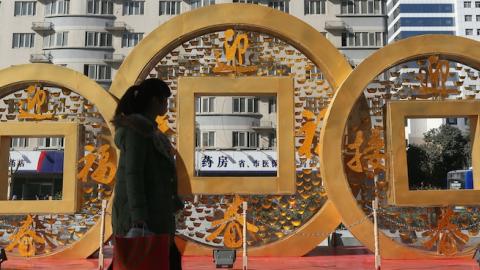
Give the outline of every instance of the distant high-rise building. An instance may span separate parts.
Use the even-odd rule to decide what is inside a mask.
[[[388,43],[401,39],[419,35],[430,34],[449,34],[454,35],[456,30],[455,21],[455,1],[451,0],[440,0],[436,1],[426,0],[387,0],[388,24]]]

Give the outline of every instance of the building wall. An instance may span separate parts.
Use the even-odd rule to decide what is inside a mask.
[[[388,41],[389,43],[400,39],[423,34],[455,34],[456,29],[455,14],[455,2],[451,0],[393,0],[387,1],[388,25]]]
[[[130,52],[133,47],[122,47],[122,37],[125,32],[141,33],[145,36],[160,25],[176,15],[159,15],[160,3],[156,0],[145,0],[144,5],[144,15],[123,15],[123,1],[113,1],[113,15],[99,15],[87,14],[87,0],[70,0],[70,14],[62,15],[46,15],[45,10],[46,5],[54,0],[35,1],[36,5],[36,14],[32,16],[13,16],[15,1],[11,1],[3,1],[0,6],[0,33],[1,37],[0,48],[0,69],[13,65],[29,63],[32,54],[44,54],[52,56],[51,63],[63,65],[83,73],[85,64],[92,64],[107,65],[111,70],[111,78],[113,78],[120,65],[123,58]],[[297,0],[284,2],[288,5],[288,12],[304,21],[322,33],[350,59],[352,64],[357,64],[363,59],[381,46],[342,46],[342,33],[349,32],[385,32],[385,14],[341,14],[341,0],[325,1],[325,9],[322,14],[305,14],[305,1]],[[99,48],[85,48],[85,31],[92,31],[107,32],[113,35],[112,46]],[[68,31],[68,44],[63,47],[44,48],[43,40],[44,36],[61,31]],[[34,47],[30,48],[12,49],[12,37],[13,33],[35,33]],[[54,32],[31,30],[34,22],[49,22],[53,23]],[[125,24],[126,29],[117,31],[109,31],[104,27],[108,24]],[[191,1],[180,1],[180,13],[192,10]],[[325,29],[328,22],[336,25],[344,23],[343,27]],[[107,89],[112,79],[99,80]],[[215,4],[230,3],[233,0],[216,0]],[[258,4],[268,6],[271,1],[260,0]],[[116,61],[105,61],[105,58],[112,58]]]
[[[44,61],[64,66],[85,74],[89,74],[107,89],[124,59],[134,47],[135,42],[127,46],[123,46],[122,37],[129,33],[138,33],[144,37],[159,26],[177,15],[160,15],[160,0],[144,0],[143,15],[124,15],[124,3],[130,1],[112,1],[113,5],[112,14],[88,14],[88,0],[70,0],[68,14],[47,14],[46,7],[53,2],[58,4],[59,0],[45,0],[35,1],[36,11],[34,16],[14,16],[15,0],[0,2],[0,68],[26,63]],[[386,27],[385,4],[382,0],[366,0],[365,2],[351,1],[351,5],[368,6],[367,2],[372,4],[372,10],[362,9],[348,11],[346,0],[315,1],[310,11],[310,1],[294,0],[257,0],[259,5],[268,6],[275,2],[284,2],[285,7],[284,11],[304,21],[325,35],[347,58],[354,67],[366,57],[385,44],[386,36]],[[271,121],[276,128],[276,114],[241,115],[228,114],[220,111],[215,114],[197,116],[197,120],[201,131],[214,130],[217,134],[215,147],[226,148],[232,147],[232,131],[246,131],[259,133],[259,147],[268,147],[268,135],[273,130],[264,124]],[[29,48],[12,48],[13,33],[35,33],[34,47]],[[87,32],[97,32],[111,35],[111,42],[108,46],[96,47],[87,46]],[[375,38],[377,32],[380,42],[347,42],[352,38],[373,35]],[[109,70],[110,75],[101,77],[86,65],[98,65]],[[179,13],[184,13],[193,9],[193,1],[180,1]],[[39,22],[53,25],[53,30],[32,30],[32,25]],[[66,44],[56,46],[57,35],[62,32],[69,32]],[[44,41],[45,37],[52,35],[56,44],[50,47]],[[268,105],[261,101],[259,107],[261,113],[268,109]],[[219,4],[246,1],[216,0],[215,4]],[[219,127],[217,123],[227,123]],[[231,104],[231,100],[223,103]],[[216,102],[222,102],[219,97]],[[253,126],[253,121],[258,126]]]
[[[197,131],[195,136],[200,136],[198,145],[200,148],[213,149],[253,148],[271,149],[275,149],[277,145],[269,145],[269,137],[276,133],[277,119],[276,109],[272,112],[269,111],[269,99],[272,97],[236,97],[234,98],[258,99],[256,112],[235,112],[233,106],[233,96],[214,96],[214,109],[206,113],[201,106],[197,110],[195,122]],[[233,132],[243,132],[254,133],[258,141],[255,145],[248,145],[245,147],[235,147],[233,140]],[[214,132],[214,145],[203,146],[203,137],[205,132]],[[204,98],[213,98],[210,96],[203,96],[199,99],[201,103]]]

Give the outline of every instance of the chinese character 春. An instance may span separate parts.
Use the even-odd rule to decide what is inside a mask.
[[[225,211],[223,219],[213,221],[212,224],[213,227],[219,226],[213,233],[206,237],[206,240],[211,241],[218,237],[224,231],[224,245],[229,248],[236,248],[241,247],[243,240],[242,230],[240,226],[245,226],[244,221],[242,217],[238,212],[240,210],[243,200],[237,195],[235,195],[235,199],[231,204]],[[247,222],[247,230],[256,233],[259,228],[254,225]]]

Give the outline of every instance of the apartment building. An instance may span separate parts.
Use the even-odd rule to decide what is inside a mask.
[[[134,46],[145,36],[160,25],[175,16],[208,5],[239,2],[259,4],[283,11],[297,17],[311,25],[326,36],[355,65],[374,51],[384,45],[386,39],[385,6],[383,0],[337,0],[333,1],[321,0],[203,0],[168,1],[148,0],[141,1],[83,0],[53,0],[19,1],[1,1],[0,9],[0,69],[13,65],[29,63],[50,63],[65,66],[83,73],[94,79],[107,89],[122,62]]]

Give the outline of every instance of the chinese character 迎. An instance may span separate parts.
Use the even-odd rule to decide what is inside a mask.
[[[47,92],[40,87],[36,86],[37,85],[32,85],[27,88],[27,94],[28,94],[26,102],[26,106],[23,100],[18,103],[19,110],[18,119],[31,119],[40,120],[51,119],[55,116],[50,113],[41,113],[47,103]],[[27,109],[25,111],[24,106]]]

